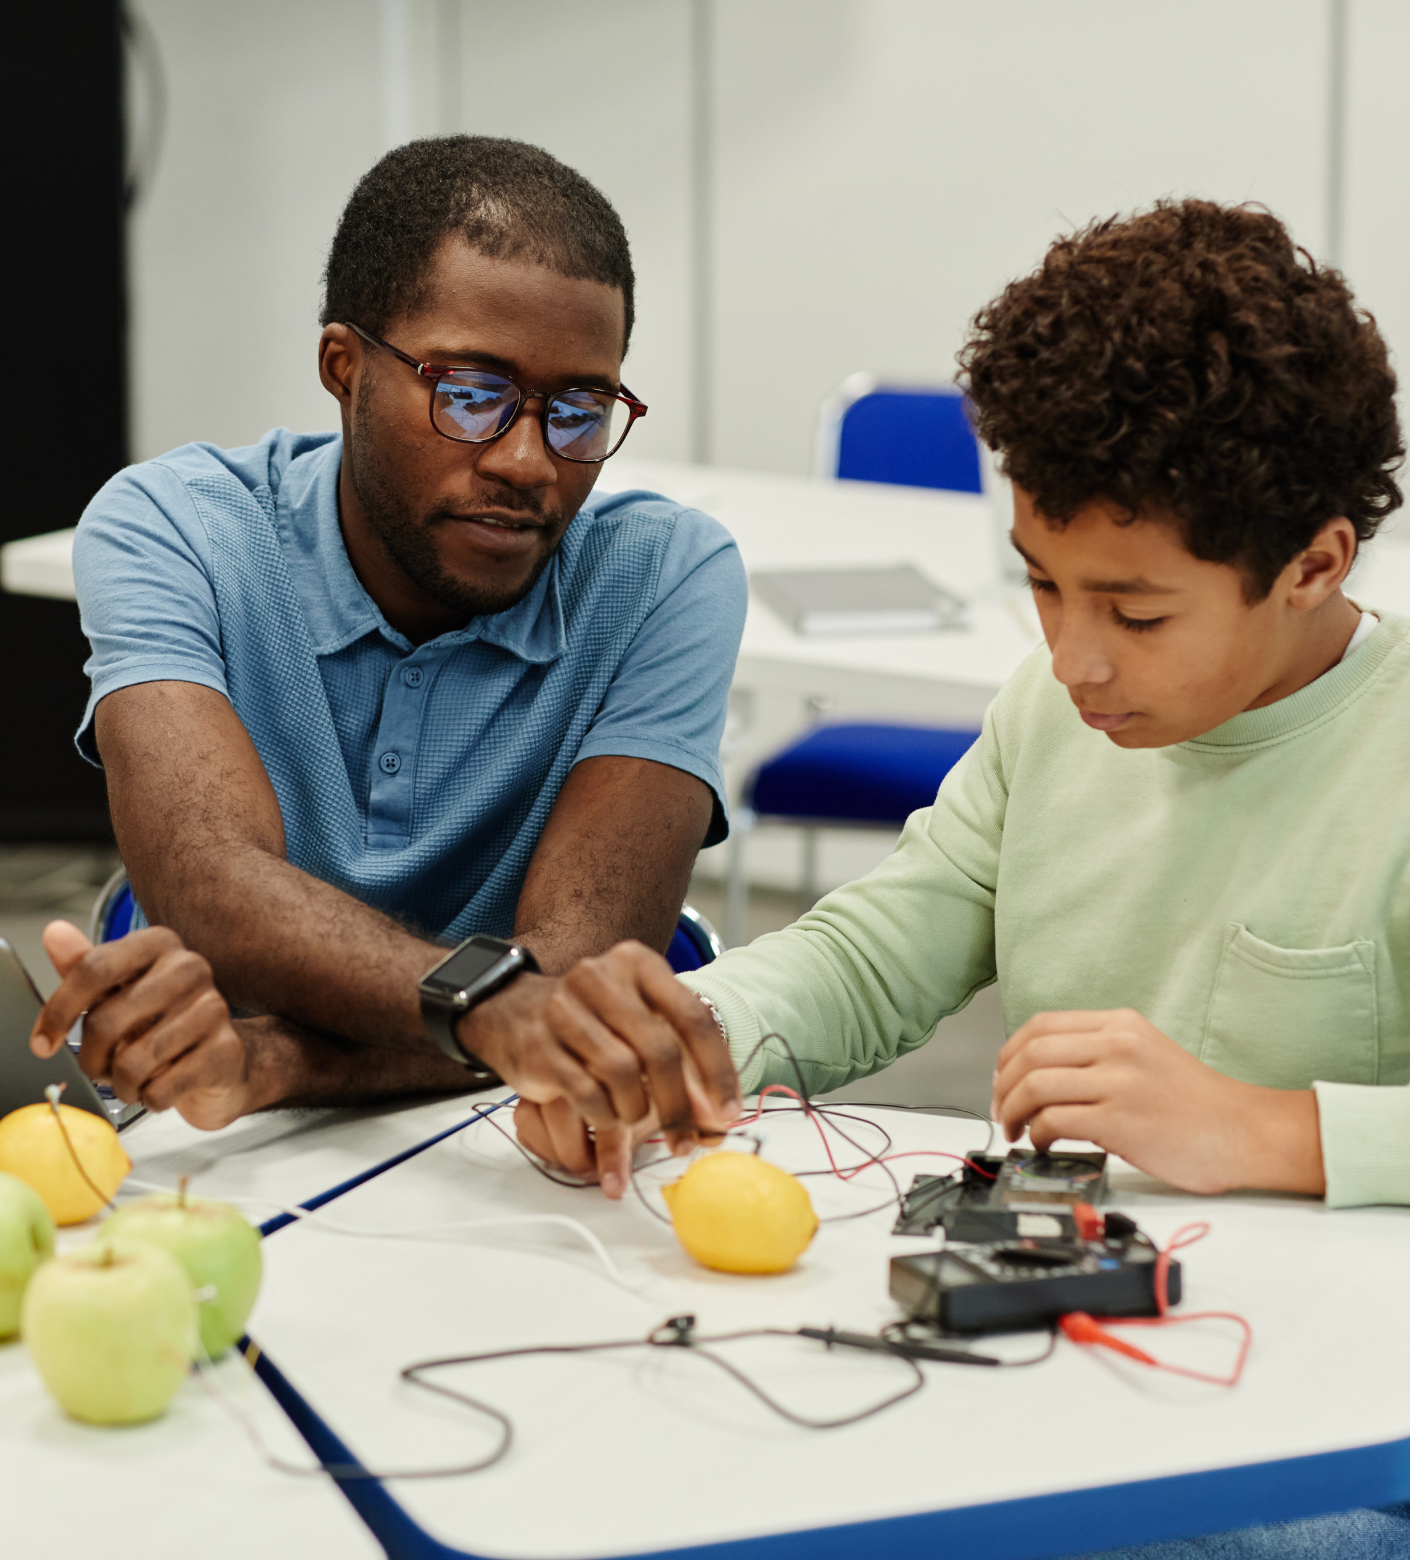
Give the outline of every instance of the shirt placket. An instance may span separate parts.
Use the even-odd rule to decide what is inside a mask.
[[[405,846],[411,839],[415,766],[425,700],[442,656],[423,647],[406,657],[394,671],[384,692],[380,722],[373,747],[369,794],[368,846],[388,850]]]

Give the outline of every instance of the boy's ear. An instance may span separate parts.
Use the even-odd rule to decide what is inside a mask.
[[[1336,517],[1324,523],[1310,544],[1290,562],[1285,571],[1286,597],[1289,605],[1298,610],[1311,610],[1321,605],[1343,584],[1356,559],[1358,543],[1353,524],[1345,517]]]

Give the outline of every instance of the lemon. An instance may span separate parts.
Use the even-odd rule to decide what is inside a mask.
[[[689,1254],[704,1266],[734,1273],[777,1273],[791,1267],[813,1238],[819,1223],[805,1189],[795,1177],[754,1155],[723,1150],[697,1160],[678,1181],[662,1188],[678,1239]]]
[[[0,1119],[0,1168],[29,1184],[39,1195],[57,1225],[80,1224],[99,1211],[133,1168],[111,1123],[89,1111],[61,1104],[57,1107],[69,1140],[67,1144],[49,1103],[23,1106]],[[73,1160],[76,1154],[84,1175]]]

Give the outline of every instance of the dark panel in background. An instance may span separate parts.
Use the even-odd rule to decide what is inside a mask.
[[[6,229],[5,369],[0,397],[0,456],[5,474],[0,541],[72,526],[96,489],[126,462],[128,413],[124,212],[123,66],[120,6],[113,0],[9,0],[0,10],[0,123],[3,127]],[[87,695],[81,669],[87,653],[74,603],[0,594],[0,839],[110,839],[103,775],[79,758],[71,741]]]

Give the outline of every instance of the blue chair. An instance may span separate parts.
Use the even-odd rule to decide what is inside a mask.
[[[979,737],[977,731],[875,723],[839,723],[817,725],[759,766],[745,782],[744,803],[733,820],[728,870],[726,941],[732,947],[744,941],[748,894],[744,847],[757,824],[794,826],[803,830],[803,867],[799,909],[802,914],[816,901],[817,832],[825,827],[899,829],[912,812],[932,804],[942,779]]]
[[[710,922],[687,903],[682,908],[678,923],[667,951],[667,958],[673,971],[679,973],[697,969],[714,960],[723,950],[723,944]],[[130,932],[134,915],[135,903],[130,883],[124,869],[119,868],[109,880],[100,893],[90,916],[89,938],[96,943],[116,940]]]
[[[90,941],[96,944],[116,940],[126,935],[132,928],[136,903],[125,868],[119,867],[109,879],[100,892],[90,915],[88,933]]]
[[[826,479],[844,479],[916,486],[979,494],[984,491],[979,444],[970,423],[962,393],[952,385],[885,385],[866,374],[853,374],[823,406],[818,442],[817,475]]]
[[[666,956],[672,970],[678,974],[701,968],[715,959],[724,951],[724,944],[709,921],[687,903],[683,906]]]

